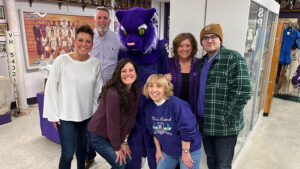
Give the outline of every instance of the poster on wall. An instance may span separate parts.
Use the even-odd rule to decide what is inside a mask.
[[[25,11],[19,9],[19,14],[20,18],[24,53],[27,69],[36,69],[40,67],[40,62],[44,59],[54,59],[60,55],[66,53],[74,52],[75,29],[79,26],[83,24],[89,24],[94,30],[94,23],[93,16],[79,16],[70,14],[52,13],[45,13]]]

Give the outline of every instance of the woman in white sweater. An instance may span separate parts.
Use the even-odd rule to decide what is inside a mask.
[[[76,31],[75,48],[76,48],[75,52],[61,55],[54,61],[53,66],[47,81],[45,92],[44,113],[44,117],[51,121],[59,133],[61,143],[62,151],[59,164],[59,169],[70,169],[73,156],[76,148],[77,168],[80,169],[84,169],[84,165],[86,156],[87,135],[87,125],[89,120],[97,108],[97,100],[102,86],[102,82],[100,70],[100,64],[98,60],[88,54],[93,45],[93,31],[89,25],[81,25]]]

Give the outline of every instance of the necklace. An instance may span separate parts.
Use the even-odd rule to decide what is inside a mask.
[[[181,72],[184,73],[189,73],[190,72],[191,60],[190,60],[188,61],[187,61],[183,63],[179,61],[180,67],[181,65]]]

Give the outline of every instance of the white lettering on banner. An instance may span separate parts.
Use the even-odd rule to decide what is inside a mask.
[[[263,18],[264,14],[264,8],[260,7],[258,11],[259,11],[258,14],[257,25],[258,23],[259,27],[262,27]]]
[[[16,59],[15,48],[13,36],[13,32],[9,31],[6,31],[6,50],[8,58],[8,61],[9,75],[11,83],[16,84],[18,82],[17,79],[17,70]]]

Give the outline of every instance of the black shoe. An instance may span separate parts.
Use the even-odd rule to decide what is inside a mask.
[[[90,159],[92,160],[86,160],[85,163],[85,169],[89,169],[92,165],[94,163],[94,159]]]

